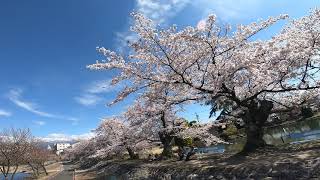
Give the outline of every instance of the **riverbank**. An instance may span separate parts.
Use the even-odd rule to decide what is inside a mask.
[[[235,156],[235,154],[219,154],[203,156],[200,160],[195,156],[192,160],[187,162],[183,161],[178,161],[175,159],[149,162],[145,160],[112,160],[100,162],[90,169],[84,171],[87,173],[92,173],[97,175],[96,179],[104,179],[111,176],[127,179],[244,179],[248,178],[259,179],[320,179],[320,140],[306,143],[282,146],[275,148],[268,148],[258,151],[247,156]]]
[[[62,169],[62,163],[60,162],[49,162],[45,164],[48,175],[47,175],[43,172],[37,177],[35,177],[34,178],[32,169],[27,165],[23,165],[19,166],[16,173],[15,174],[15,178],[20,179],[31,179],[46,180],[50,179],[60,172]],[[1,173],[0,175],[0,179],[3,178]],[[12,171],[9,172],[12,173]],[[8,175],[11,176],[11,174]]]

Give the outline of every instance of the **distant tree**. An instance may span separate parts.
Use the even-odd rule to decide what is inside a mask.
[[[87,66],[91,69],[102,70],[109,70],[116,69],[120,74],[112,79],[112,84],[116,84],[122,81],[131,81],[119,94],[117,98],[113,103],[120,101],[132,93],[137,92],[142,93],[151,89],[155,86],[165,86],[177,97],[197,97],[197,101],[204,102],[211,102],[213,111],[222,110],[227,107],[231,112],[240,111],[239,117],[243,120],[247,139],[243,152],[249,152],[266,145],[263,139],[263,128],[270,114],[275,110],[289,106],[293,103],[302,104],[301,96],[311,98],[318,94],[320,65],[319,61],[320,35],[320,10],[314,10],[310,15],[293,21],[278,34],[267,40],[259,40],[253,38],[256,34],[261,33],[279,20],[286,19],[288,15],[283,15],[247,25],[239,25],[235,30],[228,26],[221,26],[214,15],[207,16],[206,22],[196,27],[187,27],[179,31],[175,25],[166,29],[161,29],[149,19],[138,13],[133,13],[134,25],[130,28],[137,34],[137,40],[129,43],[129,55],[125,57],[104,48],[98,48],[99,52],[106,57],[106,61]]]
[[[100,145],[98,148],[99,152],[105,155],[109,156],[113,154],[118,154],[122,153],[127,150],[125,145],[126,145],[124,141],[125,137],[125,133],[128,129],[124,123],[123,123],[119,117],[111,117],[113,118],[108,118],[103,120],[95,131],[96,135],[97,133],[97,137],[96,139],[99,145]],[[129,155],[133,155],[131,154],[129,153]],[[131,150],[130,146],[129,149]]]
[[[71,149],[66,149],[65,152],[66,154],[64,155],[70,159],[68,160],[78,161],[83,159],[87,160],[85,159],[89,156],[92,156],[95,152],[95,151],[97,144],[95,139],[93,138],[92,138],[88,140],[81,140],[75,144],[73,145]]]
[[[131,159],[138,159],[139,157],[137,153],[138,151],[142,150],[151,146],[151,137],[146,137],[147,133],[143,133],[144,129],[140,128],[136,126],[131,126],[125,122],[124,123],[124,118],[119,116],[120,117],[115,117],[104,119],[99,126],[95,131],[97,135],[96,140],[100,147],[98,152],[109,155],[110,154],[116,154],[118,155],[122,153],[127,152]]]
[[[15,129],[14,128],[7,130],[3,130],[0,134],[0,170],[3,175],[5,179],[8,179],[9,174],[11,174],[11,179],[13,180],[16,172],[19,166],[20,165],[25,163],[27,159],[27,155],[30,148],[30,143],[33,139],[31,133],[29,129]]]
[[[48,175],[48,173],[45,166],[45,163],[50,160],[50,156],[53,154],[50,151],[40,147],[39,141],[33,141],[30,145],[30,147],[27,152],[26,155],[27,160],[26,161],[33,171],[36,177],[40,175],[40,171],[38,170],[42,169],[45,174]]]

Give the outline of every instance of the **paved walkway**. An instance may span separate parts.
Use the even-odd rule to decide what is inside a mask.
[[[63,171],[58,174],[54,177],[53,176],[52,180],[73,180],[74,178],[73,179],[74,173],[74,169],[72,165],[67,162],[63,162]]]

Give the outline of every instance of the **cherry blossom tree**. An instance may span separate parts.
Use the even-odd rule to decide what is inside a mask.
[[[235,30],[229,26],[221,26],[215,15],[211,15],[197,27],[187,27],[179,30],[175,25],[164,30],[140,13],[133,13],[134,25],[130,28],[137,34],[137,40],[129,43],[130,50],[128,56],[123,56],[102,47],[97,49],[107,59],[88,66],[88,68],[98,70],[111,70],[116,69],[119,74],[113,78],[112,85],[123,81],[130,82],[119,94],[114,103],[122,100],[131,93],[138,92],[146,92],[157,86],[161,87],[165,86],[175,97],[211,103],[213,111],[229,108],[230,112],[241,111],[239,115],[244,123],[247,140],[244,151],[252,151],[265,145],[263,138],[263,127],[272,111],[283,108],[291,103],[302,102],[301,96],[312,97],[318,94],[319,82],[320,11],[316,9],[309,15],[297,20],[293,20],[276,35],[267,40],[259,40],[254,37],[279,21],[288,18],[287,14],[246,25],[239,25]]]
[[[95,153],[95,149],[97,145],[95,140],[92,138],[88,140],[82,140],[76,143],[72,146],[72,148],[65,149],[65,151],[64,152],[67,158],[74,161],[79,161],[81,162],[82,160],[86,161],[87,159],[87,157],[91,156]]]
[[[225,142],[218,138],[217,138],[215,130],[215,125],[212,123],[206,123],[202,124],[196,123],[198,124],[194,124],[189,127],[188,126],[178,133],[177,134],[178,137],[184,139],[189,138],[200,141],[203,146],[208,146],[215,145],[219,143],[225,143]]]
[[[107,118],[103,120],[99,126],[95,131],[97,135],[96,140],[97,144],[101,147],[97,149],[97,155],[103,155],[107,156],[111,154],[120,154],[126,152],[128,153],[131,159],[137,159],[138,157],[137,151],[142,150],[151,146],[151,142],[150,137],[147,136],[147,133],[144,133],[142,128],[135,126],[131,126],[125,123],[123,117],[113,117],[111,118]]]
[[[175,143],[175,139],[177,135],[184,127],[184,121],[175,114],[182,109],[176,106],[179,105],[190,100],[190,98],[182,97],[171,91],[165,86],[154,85],[141,95],[138,99],[133,106],[131,106],[125,114],[131,126],[138,127],[141,129],[144,136],[151,137],[160,141],[163,147],[162,156],[165,157],[173,157],[172,147]]]
[[[210,144],[215,144],[221,142],[223,142],[213,134],[209,132],[209,125],[198,124],[198,126],[192,126],[192,128],[188,128],[189,124],[186,120],[182,118],[177,116],[177,112],[182,111],[183,109],[183,104],[187,103],[196,97],[186,96],[181,97],[177,94],[171,91],[165,86],[154,85],[147,90],[138,99],[128,110],[125,114],[126,118],[130,124],[131,127],[139,127],[142,131],[143,136],[149,137],[153,137],[152,139],[158,140],[162,143],[163,149],[162,156],[169,157],[173,156],[172,147],[173,145],[177,145],[177,141],[182,138],[183,140],[184,135],[188,135],[193,138],[199,138],[205,142],[213,142]]]

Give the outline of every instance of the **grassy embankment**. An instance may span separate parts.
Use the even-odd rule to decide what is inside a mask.
[[[194,156],[192,160],[188,162],[182,161],[178,161],[174,159],[150,162],[146,160],[115,160],[101,161],[93,168],[86,170],[79,171],[78,176],[81,179],[92,179],[100,177],[102,179],[108,176],[112,175],[128,178],[147,178],[159,179],[163,178],[170,179],[186,178],[207,179],[223,178],[230,179],[234,178],[239,179],[243,178],[264,179],[320,179],[320,140],[316,140],[299,144],[284,144],[273,147],[269,147],[258,151],[247,156],[236,156],[234,152],[201,156]],[[319,114],[309,118],[304,121],[314,120],[320,118]],[[162,149],[154,149],[153,153],[159,153]],[[285,124],[290,126],[291,122]]]

